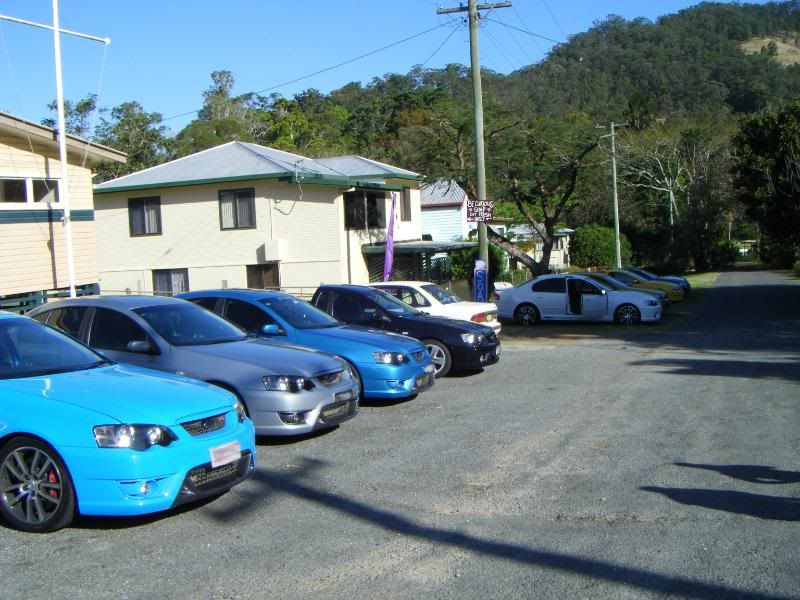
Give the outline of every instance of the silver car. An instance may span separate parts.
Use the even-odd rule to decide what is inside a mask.
[[[38,307],[28,314],[35,319],[64,331],[115,361],[187,376],[218,385],[236,394],[254,423],[256,433],[262,435],[296,435],[336,425],[355,416],[359,409],[358,384],[345,361],[332,355],[300,347],[281,345],[249,335],[234,325],[194,304],[174,298],[138,296],[109,296],[105,297],[71,299]]]

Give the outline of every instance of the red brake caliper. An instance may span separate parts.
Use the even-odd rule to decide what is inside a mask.
[[[51,469],[48,474],[48,482],[53,484],[57,483],[56,472],[52,469]],[[58,498],[58,493],[54,490],[50,489],[52,490],[49,490],[49,495],[54,498]]]

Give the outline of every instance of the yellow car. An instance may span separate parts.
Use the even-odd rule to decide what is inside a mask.
[[[657,281],[649,281],[639,277],[630,271],[614,269],[604,272],[627,287],[635,288],[639,287],[647,289],[657,289],[662,290],[667,293],[668,297],[671,302],[678,302],[683,300],[684,294],[682,287],[676,283]]]

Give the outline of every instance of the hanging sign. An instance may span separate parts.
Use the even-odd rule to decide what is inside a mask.
[[[467,222],[482,222],[492,220],[493,216],[494,201],[486,200],[471,200],[467,199]]]

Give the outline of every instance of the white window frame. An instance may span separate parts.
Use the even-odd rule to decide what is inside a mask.
[[[61,198],[61,190],[60,179],[43,177],[26,177],[15,175],[0,175],[0,181],[7,180],[25,181],[25,188],[26,202],[10,202],[0,201],[0,210],[28,210],[32,209],[37,210],[47,210],[55,207],[57,208],[62,205]],[[34,181],[47,181],[55,183],[56,187],[56,192],[58,200],[54,202],[35,201],[34,196]]]

